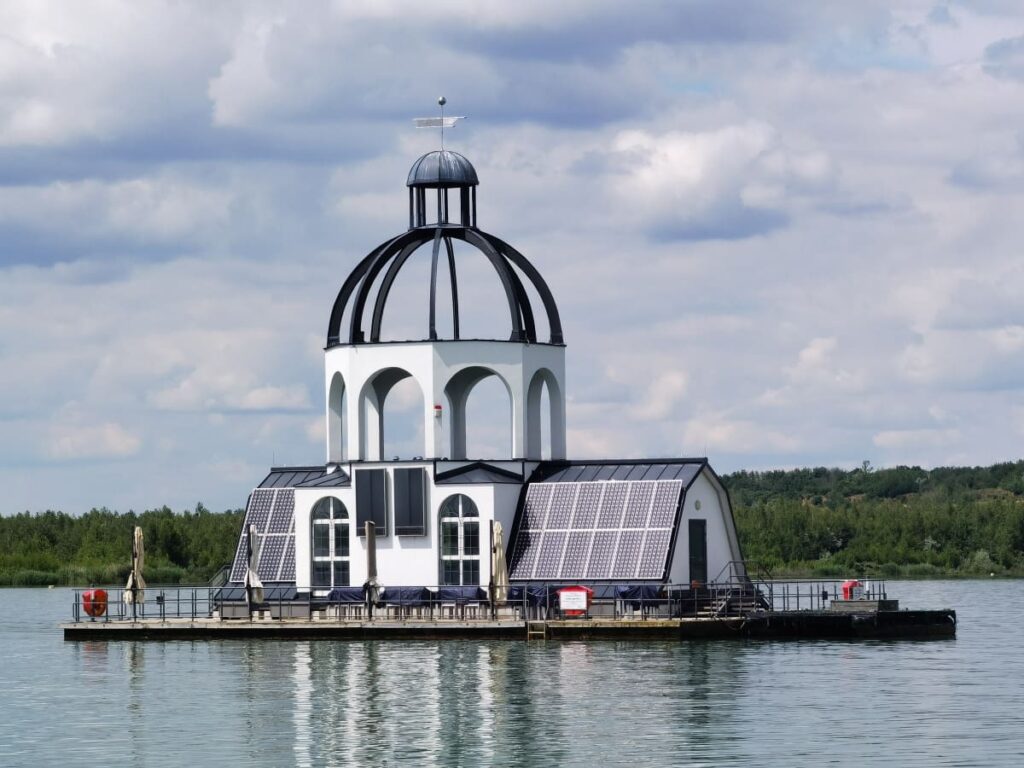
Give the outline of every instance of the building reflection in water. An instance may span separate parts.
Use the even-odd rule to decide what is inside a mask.
[[[578,763],[667,765],[723,759],[739,749],[723,726],[735,712],[748,672],[742,643],[618,643],[330,642],[293,643],[290,665],[294,761],[297,766],[407,763],[426,766]]]

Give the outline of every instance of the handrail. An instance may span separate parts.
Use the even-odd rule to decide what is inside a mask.
[[[210,585],[151,586],[142,591],[142,598],[134,605],[124,603],[124,586],[98,587],[108,592],[103,616],[91,617],[83,612],[83,588],[73,589],[72,621],[152,621],[212,619],[286,619],[371,621],[380,618],[396,621],[479,620],[540,620],[577,617],[575,612],[561,611],[558,592],[568,584],[526,583],[511,587],[521,591],[515,601],[492,602],[484,595],[441,598],[440,587],[384,587],[378,603],[332,601],[309,593],[285,596],[292,587],[265,587],[266,601],[251,607],[238,595],[237,585],[214,587]],[[829,601],[841,598],[843,579],[805,579],[775,580],[731,574],[734,578],[705,585],[658,585],[655,591],[638,590],[636,583],[603,584],[584,615],[634,619],[745,616],[751,613],[825,609]],[[867,599],[887,599],[885,581],[864,579]]]

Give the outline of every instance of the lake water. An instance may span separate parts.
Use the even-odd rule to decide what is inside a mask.
[[[56,625],[70,614],[71,591],[0,589],[0,766],[100,765],[104,766],[523,765],[777,766],[868,765],[917,766],[1024,766],[1024,581],[958,581],[890,583],[889,592],[911,608],[956,608],[961,622],[956,640],[883,642],[496,642],[298,641],[64,642]]]

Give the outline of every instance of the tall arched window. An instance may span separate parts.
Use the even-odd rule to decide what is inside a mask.
[[[350,530],[348,513],[344,505],[337,498],[327,497],[318,501],[312,511],[311,519],[312,585],[314,589],[329,589],[333,587],[349,586],[350,578],[349,554],[350,548]]]
[[[480,528],[478,511],[475,504],[469,497],[462,494],[456,494],[446,499],[441,506],[439,515],[440,559],[440,585],[480,585]]]

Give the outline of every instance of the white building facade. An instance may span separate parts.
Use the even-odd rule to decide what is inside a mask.
[[[314,600],[329,600],[361,589],[368,576],[366,522],[373,521],[378,582],[387,587],[487,587],[492,578],[492,546],[502,548],[513,584],[581,584],[704,584],[742,560],[727,493],[705,459],[568,461],[566,457],[565,345],[555,299],[537,269],[513,247],[476,227],[476,169],[460,154],[441,150],[420,157],[409,172],[409,228],[376,248],[360,261],[343,284],[330,315],[325,352],[325,464],[307,467],[275,468],[251,494],[230,581],[243,579],[248,525],[255,525],[261,538],[259,574],[264,583],[282,585]],[[486,257],[503,289],[510,320],[507,339],[462,339],[459,304],[475,298],[459,294],[454,243],[471,246]],[[413,253],[422,248],[431,255],[427,324],[421,337],[402,341],[382,340],[381,323],[396,278]],[[467,401],[475,386],[493,376],[503,385],[510,402],[511,458],[497,460],[467,455]],[[384,405],[398,383],[413,379],[423,396],[421,453],[409,460],[384,456]],[[450,327],[439,328],[440,315],[451,318]]]

